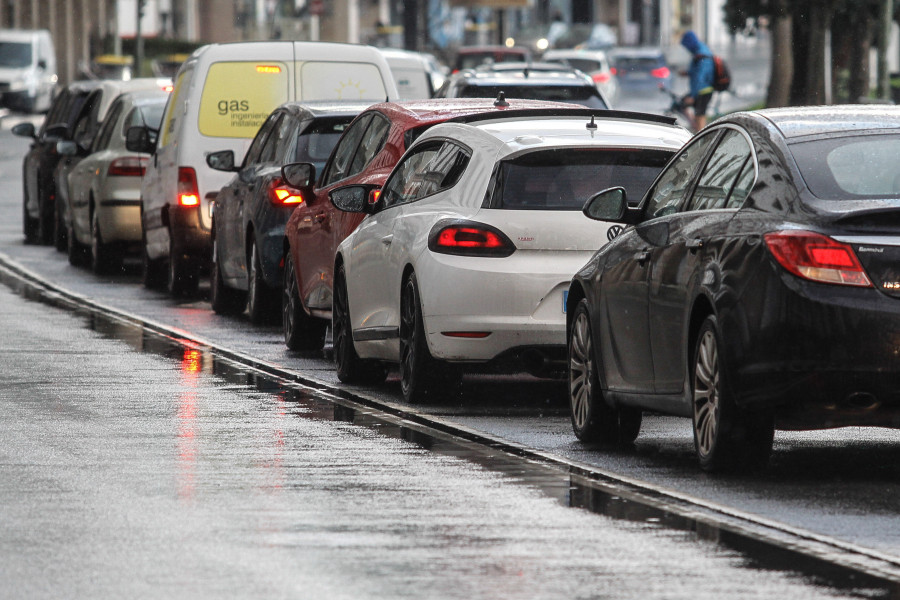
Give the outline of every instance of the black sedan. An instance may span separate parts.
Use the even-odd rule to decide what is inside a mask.
[[[569,391],[573,428],[579,440],[628,444],[638,436],[643,408],[692,418],[696,451],[704,470],[743,469],[765,465],[771,451],[774,429],[812,429],[853,425],[900,427],[900,108],[879,106],[831,107],[767,110],[729,115],[702,131],[671,160],[637,206],[630,205],[621,187],[601,192],[586,203],[585,214],[596,219],[621,221],[625,230],[599,251],[573,279],[568,296]]]
[[[344,129],[368,104],[352,103],[303,103],[291,102],[278,107],[264,122],[247,151],[242,165],[236,166],[233,152],[229,149],[207,155],[207,162],[213,169],[236,172],[235,177],[218,192],[213,219],[213,248],[210,299],[214,311],[220,314],[239,314],[247,308],[252,322],[260,323],[281,318],[281,299],[283,243],[285,224],[296,206],[305,200],[301,192],[286,185],[281,170],[283,165],[290,163],[312,163],[317,171],[321,170]]]

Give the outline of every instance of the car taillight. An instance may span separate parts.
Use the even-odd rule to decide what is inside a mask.
[[[428,246],[431,251],[438,253],[467,256],[506,257],[514,253],[516,249],[513,243],[507,236],[497,229],[485,224],[467,221],[442,221],[434,226],[429,236]]]
[[[670,72],[669,68],[665,67],[659,67],[651,71],[651,75],[656,78],[662,79],[670,77]]]
[[[109,164],[107,172],[108,177],[109,176],[143,177],[147,161],[147,157],[121,157],[114,160]]]
[[[610,81],[610,74],[603,72],[593,74],[592,78],[595,83],[605,83]]]
[[[274,183],[270,185],[269,194],[270,201],[274,204],[279,205],[294,205],[302,203],[304,200],[301,193],[297,190],[289,186],[282,184]]]
[[[866,274],[851,246],[837,241],[824,235],[807,231],[781,231],[765,234],[765,240],[768,248],[779,264],[791,273],[799,277],[817,282],[864,287],[872,287],[872,283]]]
[[[178,173],[177,190],[177,204],[183,206],[198,206],[200,202],[200,198],[195,169],[188,167],[179,167]]]
[[[610,73],[613,75],[617,75],[617,68],[613,67],[610,68]]]

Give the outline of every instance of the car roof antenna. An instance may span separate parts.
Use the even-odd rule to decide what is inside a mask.
[[[591,115],[591,121],[585,127],[589,130],[594,131],[598,129],[598,125],[595,122],[595,120],[594,115]]]
[[[508,107],[509,104],[505,97],[505,93],[501,90],[498,94],[497,98],[493,103],[495,107]]]

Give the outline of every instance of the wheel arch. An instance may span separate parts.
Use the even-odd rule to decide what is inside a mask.
[[[700,294],[694,301],[688,321],[688,326],[686,340],[687,340],[685,372],[690,373],[694,350],[696,346],[700,328],[708,316],[715,316],[716,312],[712,302],[707,296]]]

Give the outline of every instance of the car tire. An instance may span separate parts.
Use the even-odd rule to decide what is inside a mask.
[[[67,229],[67,250],[68,262],[73,266],[82,266],[87,262],[88,256],[88,248],[79,242],[73,230],[73,226],[69,225]]]
[[[167,280],[167,288],[170,294],[175,297],[191,297],[197,294],[199,282],[199,269],[194,258],[177,251],[171,232],[170,237]]]
[[[61,252],[67,251],[67,231],[62,211],[60,206],[57,206],[55,213],[54,228],[54,241],[56,249]]]
[[[447,394],[458,385],[461,374],[459,369],[433,357],[429,350],[426,337],[416,273],[411,273],[404,284],[401,295],[399,341],[400,350],[399,363],[401,390],[405,400],[411,403],[429,400]]]
[[[39,239],[39,230],[40,224],[39,219],[32,218],[29,213],[27,207],[27,200],[23,202],[23,226],[24,240],[26,244],[36,244]]]
[[[91,242],[90,251],[91,267],[95,274],[106,274],[113,270],[117,265],[119,257],[115,252],[115,248],[107,244],[103,241],[99,226],[99,218],[95,210],[91,216]]]
[[[323,349],[328,322],[311,316],[306,313],[299,294],[299,286],[291,253],[287,251],[285,258],[285,264],[283,272],[282,299],[282,321],[285,344],[291,350],[302,350],[309,351]]]
[[[168,271],[166,261],[161,259],[151,259],[148,255],[146,238],[142,242],[141,256],[142,268],[142,284],[149,289],[163,289],[167,282],[167,273]]]
[[[247,303],[246,292],[228,287],[223,280],[220,268],[220,262],[218,258],[218,247],[214,239],[210,275],[210,302],[214,313],[222,315],[238,315],[244,312]]]
[[[42,245],[54,245],[54,240],[55,205],[50,195],[45,193],[40,185],[38,195],[41,201],[39,215],[39,240]]]
[[[715,317],[709,315],[701,325],[697,335],[691,366],[692,417],[695,447],[701,468],[709,472],[718,471],[751,470],[764,466],[768,461],[772,448],[774,432],[774,419],[770,413],[745,411],[736,405],[730,392],[728,371],[720,350],[723,346]]]
[[[258,245],[255,240],[251,240],[249,257],[247,261],[248,267],[248,282],[247,305],[250,321],[256,325],[261,325],[275,323],[281,315],[280,296],[280,290],[271,288],[264,279]]]
[[[609,445],[627,445],[632,443],[639,433],[642,420],[642,410],[635,407],[611,407],[603,397],[602,387],[599,377],[600,366],[597,362],[587,299],[582,299],[577,305],[573,316],[568,343],[568,388],[571,422],[576,437],[583,442],[593,442]]]
[[[384,366],[377,361],[363,360],[357,355],[352,338],[352,327],[349,311],[349,299],[344,268],[341,264],[336,270],[334,278],[334,290],[332,314],[333,346],[333,351],[337,376],[342,383],[361,384],[377,383],[384,380],[386,373]]]

